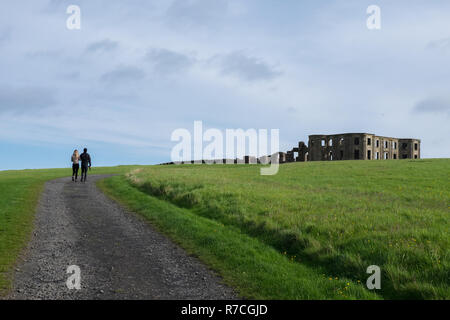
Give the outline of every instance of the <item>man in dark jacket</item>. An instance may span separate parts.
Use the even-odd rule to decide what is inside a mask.
[[[89,154],[87,152],[87,148],[84,148],[84,152],[80,155],[81,165],[81,182],[86,182],[88,167],[90,170],[91,166],[91,158]]]

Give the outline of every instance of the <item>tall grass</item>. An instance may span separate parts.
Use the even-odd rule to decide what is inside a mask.
[[[128,181],[144,192],[188,209],[199,216],[237,228],[249,236],[294,259],[297,263],[307,265],[332,278],[345,277],[355,281],[367,278],[366,269],[369,265],[379,265],[382,271],[382,289],[378,292],[382,297],[392,299],[437,299],[450,297],[449,218],[449,186],[450,160],[437,160],[356,161],[296,163],[282,165],[278,174],[274,176],[260,176],[258,166],[234,165],[207,165],[153,166],[130,173],[127,177]]]
[[[242,298],[259,299],[375,299],[380,298],[375,294],[367,290],[361,282],[354,282],[346,278],[330,277],[320,273],[316,268],[295,262],[294,257],[280,253],[270,246],[242,232],[236,227],[224,225],[218,221],[199,216],[188,209],[182,208],[168,202],[149,195],[133,187],[121,176],[99,181],[99,186],[110,196],[144,217],[153,225],[168,236],[191,254],[198,257],[220,274],[225,282],[236,290],[238,296]]]

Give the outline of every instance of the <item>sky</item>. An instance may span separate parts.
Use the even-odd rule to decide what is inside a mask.
[[[0,4],[0,169],[69,167],[72,150],[87,147],[95,166],[127,164],[153,164],[169,161],[172,148],[171,133],[178,128],[193,130],[193,121],[200,120],[205,128],[232,129],[279,129],[281,150],[289,150],[312,134],[327,134],[351,132],[367,132],[385,136],[421,139],[422,158],[450,157],[449,121],[450,117],[450,1],[319,0],[315,1],[280,0],[69,0],[3,0]],[[368,5],[378,5],[381,10],[381,30],[369,30],[366,25]],[[81,30],[71,30],[66,27],[68,5],[78,5],[81,10]]]

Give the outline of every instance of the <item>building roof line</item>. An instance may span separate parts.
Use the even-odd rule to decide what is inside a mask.
[[[359,133],[347,133],[329,134],[314,134],[307,136],[310,137],[322,137],[337,136],[356,135],[373,135],[374,137],[391,139],[404,140],[414,140],[421,141],[420,139],[414,138],[398,138],[394,137],[382,136],[371,133],[366,133],[363,132]]]

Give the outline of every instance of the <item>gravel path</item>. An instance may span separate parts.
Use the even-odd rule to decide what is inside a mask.
[[[15,271],[14,287],[8,299],[232,299],[236,296],[231,289],[221,284],[221,280],[195,258],[189,255],[157,231],[135,214],[127,212],[104,195],[95,185],[95,181],[108,176],[89,176],[86,183],[74,183],[68,177],[47,182],[39,204],[35,222],[35,229],[32,240],[19,265]],[[78,265],[81,271],[81,290],[68,289],[66,282],[69,276],[66,268],[71,265]]]

